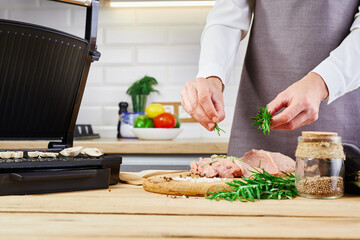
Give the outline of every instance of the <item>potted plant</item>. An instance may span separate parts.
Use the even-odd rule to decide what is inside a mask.
[[[155,92],[159,93],[159,91],[155,89],[154,90],[154,86],[158,84],[157,80],[155,78],[148,76],[144,76],[143,78],[135,82],[128,88],[126,93],[131,96],[132,100],[133,108],[133,112],[137,112],[141,113],[145,112],[147,97],[150,93]]]

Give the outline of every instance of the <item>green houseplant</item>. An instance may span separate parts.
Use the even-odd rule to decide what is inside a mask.
[[[154,86],[158,84],[157,80],[154,78],[149,76],[145,76],[139,80],[135,82],[128,88],[126,93],[132,98],[133,110],[133,112],[145,112],[147,97],[150,93],[155,92],[159,93],[159,91],[155,89],[154,90]]]

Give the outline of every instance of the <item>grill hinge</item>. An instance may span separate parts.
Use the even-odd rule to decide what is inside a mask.
[[[96,61],[100,61],[99,60],[101,56],[101,53],[97,51],[97,46],[95,46],[95,50],[94,51],[90,51],[91,59],[92,62]]]
[[[49,150],[62,150],[68,147],[67,145],[61,142],[49,142],[48,147]]]

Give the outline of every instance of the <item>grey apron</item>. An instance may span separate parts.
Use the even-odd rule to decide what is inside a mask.
[[[297,137],[301,135],[301,131],[311,130],[318,131],[331,131],[338,132],[344,142],[360,144],[360,89],[351,92],[327,105],[326,101],[321,103],[318,121],[311,124],[292,131],[271,131],[270,135],[264,135],[256,126],[251,126],[252,122],[249,118],[256,115],[258,107],[263,107],[289,86],[302,78],[323,60],[328,57],[330,52],[337,47],[348,34],[360,1],[355,0],[258,0],[255,3],[253,24],[238,93],[228,152],[229,155],[240,156],[251,149],[261,149],[278,152],[294,157],[297,141]]]

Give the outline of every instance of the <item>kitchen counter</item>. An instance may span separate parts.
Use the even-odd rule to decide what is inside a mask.
[[[213,153],[222,154],[226,154],[228,146],[228,139],[191,139],[159,140],[149,140],[127,139],[94,139],[92,140],[80,140],[74,141],[74,146],[95,147],[103,149],[107,153],[132,154],[215,154]],[[0,141],[0,149],[42,148],[47,148],[48,141]]]
[[[0,196],[0,234],[3,239],[127,239],[163,239],[167,238],[212,239],[232,239],[236,238],[249,239],[283,239],[287,238],[300,239],[360,239],[360,196],[347,196],[334,200],[311,200],[298,197],[293,200],[263,200],[250,203],[215,201],[195,197],[185,198],[181,197],[173,198],[163,195],[146,192],[141,187],[124,184],[118,184],[109,189],[77,192],[20,196]]]

